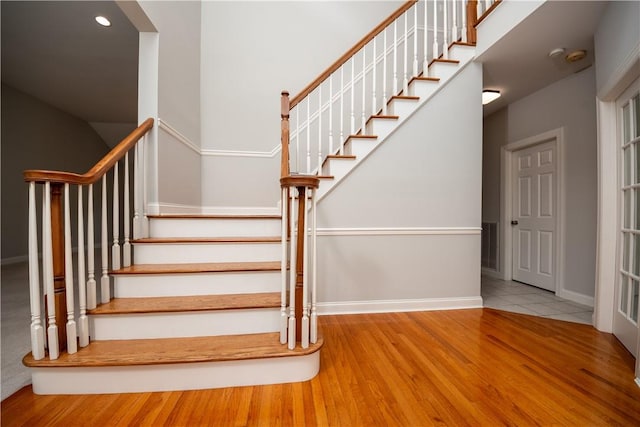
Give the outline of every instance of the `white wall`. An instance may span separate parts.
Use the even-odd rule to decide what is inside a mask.
[[[364,308],[377,303],[396,309],[403,306],[415,307],[408,300],[414,300],[418,307],[451,306],[480,303],[480,233],[481,211],[482,121],[481,102],[482,72],[480,64],[471,63],[419,110],[318,203],[318,226],[321,230],[319,241],[319,299],[326,311],[339,310],[341,306],[362,307],[358,302],[368,301]]]
[[[564,126],[565,134],[564,172],[565,218],[564,240],[565,244],[564,289],[589,298],[594,297],[595,279],[595,267],[597,191],[595,76],[595,69],[591,68],[568,77],[511,104],[507,108],[493,114],[485,119],[485,168],[483,176],[486,205],[483,209],[485,220],[494,220],[498,202],[495,185],[500,182],[500,147],[506,143],[511,143]],[[504,253],[499,264],[504,266]]]
[[[356,1],[296,2],[266,1],[262,2],[203,2],[202,7],[202,52],[201,75],[202,101],[202,202],[204,206],[275,206],[279,196],[278,181],[279,153],[264,157],[280,144],[280,92],[286,88],[293,96],[329,66],[354,44],[401,5],[400,1]]]
[[[2,230],[2,259],[6,260],[27,255],[28,244],[27,185],[22,178],[22,172],[27,169],[64,170],[79,173],[85,173],[108,152],[108,147],[88,123],[79,119],[9,86],[2,84],[2,126],[1,130],[2,148],[1,164],[2,170]]]
[[[483,123],[483,171],[482,194],[482,222],[500,222],[500,196],[501,180],[500,171],[501,147],[508,143],[508,108],[504,108],[484,118]]]
[[[201,5],[200,1],[140,1],[140,5],[158,32],[158,84],[157,103],[158,117],[178,133],[180,137],[161,128],[157,132],[157,146],[153,152],[152,159],[157,162],[158,179],[157,200],[151,200],[162,211],[171,211],[181,207],[198,207],[201,203],[201,169],[200,154],[194,151],[189,144],[199,149],[201,142],[200,79]]]

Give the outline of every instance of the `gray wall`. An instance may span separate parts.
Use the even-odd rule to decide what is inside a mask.
[[[275,206],[278,199],[279,153],[271,158],[252,156],[218,156],[213,150],[269,152],[280,144],[280,92],[286,88],[293,96],[309,83],[380,22],[401,6],[402,2],[378,1],[358,1],[298,2],[269,1],[265,2],[203,2],[202,7],[202,147],[204,151],[202,162],[202,203],[206,206],[241,206],[248,207]]]
[[[319,297],[323,304],[350,301],[456,298],[480,297],[480,251],[482,135],[481,99],[482,71],[480,63],[471,63],[425,104],[318,203],[318,227],[329,231],[319,238]],[[340,235],[340,229],[350,230],[352,235]],[[464,227],[465,232],[455,233],[450,230]],[[375,233],[361,232],[361,228],[372,229]]]
[[[2,233],[2,259],[25,256],[27,252],[28,237],[27,218],[27,184],[23,181],[22,172],[26,169],[37,169],[60,170],[82,173],[87,171],[108,152],[108,147],[88,123],[40,101],[24,93],[2,84],[1,102],[2,174],[2,217],[1,221]]]
[[[595,69],[591,68],[568,77],[534,93],[485,118],[483,193],[483,220],[496,220],[499,215],[500,152],[502,146],[561,127],[565,128],[565,147],[564,160],[565,228],[564,232],[565,250],[564,283],[565,289],[588,297],[594,297],[596,231],[597,185],[595,79]]]

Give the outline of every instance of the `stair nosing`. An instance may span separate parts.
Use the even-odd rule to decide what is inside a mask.
[[[285,344],[280,344],[278,332],[221,336],[189,337],[121,340],[106,340],[94,341],[87,347],[79,349],[77,353],[71,354],[64,352],[55,360],[48,359],[34,360],[30,352],[23,359],[23,364],[28,367],[35,368],[80,367],[108,367],[169,365],[187,363],[198,363],[248,360],[303,356],[317,352],[324,344],[323,337],[319,334],[317,342],[305,349],[299,346],[290,351]],[[114,352],[117,347],[121,348]]]
[[[124,267],[118,270],[114,270],[109,273],[112,275],[149,275],[172,274],[190,274],[213,273],[243,272],[262,271],[281,271],[281,261],[264,261],[262,262],[233,262],[211,263],[172,263],[158,264],[136,264],[129,267]]]

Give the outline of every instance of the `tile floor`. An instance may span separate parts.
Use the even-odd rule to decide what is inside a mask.
[[[485,307],[560,320],[586,324],[592,324],[593,308],[557,297],[554,293],[532,286],[513,281],[506,281],[482,276],[481,293]]]

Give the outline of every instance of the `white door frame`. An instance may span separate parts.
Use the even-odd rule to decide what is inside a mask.
[[[564,170],[564,126],[508,144],[502,147],[501,154],[501,180],[500,199],[501,247],[505,249],[501,251],[501,264],[503,268],[503,280],[512,280],[512,229],[511,225],[512,211],[512,205],[514,190],[512,186],[512,171],[515,152],[519,150],[550,141],[555,141],[556,154],[557,158],[556,163],[556,204],[557,208],[556,215],[556,249],[555,260],[556,266],[555,271],[556,295],[580,302],[580,296],[564,289],[564,171]]]

